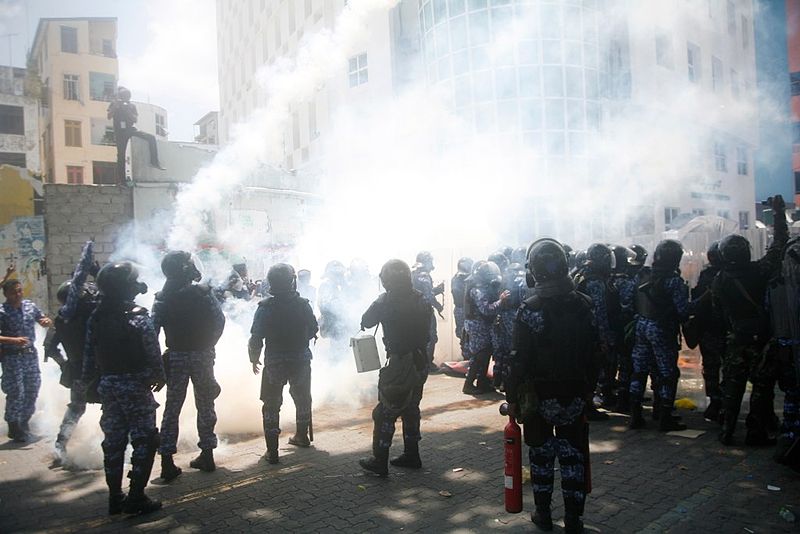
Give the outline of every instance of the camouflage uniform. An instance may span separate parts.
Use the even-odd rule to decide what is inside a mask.
[[[149,475],[159,440],[156,416],[157,403],[151,390],[151,384],[164,381],[164,372],[159,344],[152,321],[144,308],[136,307],[131,303],[124,303],[122,308],[106,309],[101,302],[87,324],[87,340],[83,365],[83,381],[89,384],[99,372],[100,377],[97,390],[102,404],[101,428],[105,435],[102,443],[106,481],[112,492],[119,489],[122,480],[125,451],[129,441],[133,445],[131,479],[139,480]],[[122,315],[123,332],[130,337],[124,341],[138,345],[131,348],[133,358],[118,358],[113,367],[104,370],[105,363],[98,358],[98,351],[102,345],[99,338],[107,334],[97,320]],[[113,354],[102,357],[118,357]]]
[[[195,297],[194,306],[206,314],[209,325],[195,325],[196,328],[209,329],[206,333],[212,346],[197,350],[174,350],[170,345],[170,335],[167,335],[167,350],[165,354],[165,367],[167,382],[166,403],[162,418],[160,454],[171,455],[177,453],[177,443],[179,432],[179,418],[190,379],[193,386],[195,403],[197,411],[198,447],[202,450],[215,449],[218,443],[214,430],[217,420],[214,402],[222,391],[214,376],[215,350],[213,346],[222,334],[225,323],[225,318],[218,301],[211,291],[194,290],[201,295]],[[157,333],[163,328],[169,332],[174,327],[177,331],[185,326],[173,326],[168,323],[167,301],[162,300],[162,292],[156,298],[153,308],[153,323]]]
[[[669,299],[669,303],[663,303],[671,308],[662,311],[663,317],[656,319],[639,316],[636,325],[636,340],[632,355],[633,371],[630,387],[631,403],[642,403],[647,376],[654,364],[658,380],[655,389],[658,394],[662,407],[671,407],[674,403],[680,372],[677,364],[679,345],[678,339],[679,331],[679,321],[687,319],[691,310],[686,283],[676,274],[662,279],[665,294]]]
[[[472,287],[466,297],[471,300],[471,305],[477,313],[477,317],[465,319],[465,330],[467,337],[466,347],[470,360],[470,369],[474,369],[479,388],[487,380],[486,373],[493,348],[493,336],[494,326],[502,304],[500,300],[492,301],[488,289],[483,287]]]
[[[22,300],[20,308],[14,308],[7,303],[0,305],[0,335],[10,337],[27,337],[29,341],[28,345],[21,347],[17,345],[5,344],[0,345],[1,354],[2,376],[1,384],[2,390],[6,395],[5,416],[6,422],[26,425],[35,412],[36,401],[41,384],[41,376],[36,348],[34,347],[36,322],[45,316],[34,303],[28,300]]]
[[[443,305],[436,299],[436,295],[442,294],[434,288],[432,277],[428,271],[419,268],[412,271],[412,280],[413,288],[421,293],[426,303],[439,312],[443,311]],[[435,316],[431,314],[429,333],[429,339],[426,351],[431,361],[433,361],[434,357],[435,346],[438,341],[437,328],[437,324]]]

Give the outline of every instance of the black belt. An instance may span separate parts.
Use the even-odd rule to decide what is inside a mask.
[[[2,354],[6,356],[18,355],[22,355],[31,353],[35,353],[35,349],[32,347],[28,348],[19,350],[13,350],[9,351],[8,349],[2,349]]]

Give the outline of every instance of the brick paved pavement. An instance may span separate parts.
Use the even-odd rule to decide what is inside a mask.
[[[194,451],[176,455],[185,473],[169,486],[151,485],[150,494],[165,501],[165,510],[146,517],[105,517],[106,495],[101,471],[70,471],[49,468],[50,439],[19,448],[0,437],[0,532],[31,531],[172,531],[176,532],[243,531],[444,531],[449,532],[532,531],[529,514],[533,506],[529,487],[525,492],[525,513],[513,515],[503,512],[502,455],[502,428],[505,422],[497,413],[498,399],[473,399],[460,394],[461,379],[432,375],[423,402],[422,471],[394,470],[386,481],[362,474],[356,460],[368,452],[371,434],[370,408],[316,411],[316,447],[300,451],[285,445],[279,466],[270,466],[261,460],[263,441],[259,436],[221,436],[230,442],[217,454],[218,470],[210,475],[185,468]],[[654,430],[627,431],[625,417],[614,415],[610,421],[592,424],[594,490],[587,501],[586,522],[589,532],[797,532],[800,523],[787,523],[778,516],[781,506],[791,505],[800,522],[800,476],[772,462],[769,449],[723,448],[716,440],[716,425],[704,422],[699,413],[683,413],[691,428],[706,430],[697,440],[661,434]],[[697,374],[685,369],[681,391],[696,396]],[[553,515],[560,520],[564,510],[558,495]],[[293,429],[287,428],[282,438],[283,445]],[[768,484],[782,488],[769,492]]]

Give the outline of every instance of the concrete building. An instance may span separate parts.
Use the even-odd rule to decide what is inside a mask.
[[[202,144],[219,145],[219,140],[218,126],[219,114],[217,111],[210,111],[194,124],[195,128],[195,142]]]
[[[0,164],[12,165],[37,173],[41,172],[38,125],[39,101],[33,91],[35,90],[28,81],[26,70],[7,66],[0,66]]]
[[[792,125],[792,137],[793,149],[792,166],[794,178],[795,204],[800,204],[800,0],[786,0],[786,18],[788,61],[790,76],[791,109]]]
[[[294,104],[292,123],[285,133],[285,169],[299,168],[318,155],[315,151],[335,108],[390,96],[406,83],[424,83],[451,96],[453,109],[472,130],[471,134],[495,138],[505,146],[517,146],[531,175],[531,190],[541,195],[542,183],[558,183],[562,193],[601,188],[645,191],[634,203],[593,206],[587,219],[592,231],[576,235],[573,213],[560,218],[549,209],[530,209],[521,224],[531,235],[518,235],[520,242],[541,234],[556,235],[566,240],[652,238],[696,215],[713,215],[732,220],[744,228],[754,223],[754,155],[759,140],[754,109],[756,90],[753,1],[747,0],[671,1],[660,7],[668,17],[649,14],[643,4],[619,1],[601,2],[530,0],[402,0],[396,7],[369,20],[367,44],[318,93],[313,102]],[[237,3],[217,1],[221,143],[228,141],[232,125],[263,103],[254,76],[260,66],[297,53],[298,41],[309,32],[332,27],[346,1],[286,0],[265,3],[249,0]],[[658,116],[659,126],[678,135],[690,149],[653,169],[627,169],[617,185],[596,173],[610,164],[594,148],[621,117]],[[673,106],[680,97],[701,103],[679,115]],[[547,205],[546,198],[532,196],[530,206]],[[652,181],[675,184],[653,192]]]
[[[40,20],[29,55],[29,65],[34,65],[42,83],[42,98],[39,129],[41,142],[44,174],[47,182],[77,184],[108,183],[113,177],[113,166],[116,159],[116,151],[104,128],[108,104],[115,96],[118,77],[118,63],[116,54],[117,24],[116,18],[49,18]]]

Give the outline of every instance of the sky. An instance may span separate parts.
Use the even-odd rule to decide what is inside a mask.
[[[58,17],[117,17],[118,24],[119,83],[131,89],[134,101],[148,102],[165,108],[168,113],[169,139],[175,141],[192,141],[194,136],[193,124],[208,112],[219,109],[215,13],[215,0],[0,0],[0,64],[24,67],[26,55],[34,37],[39,18]]]

